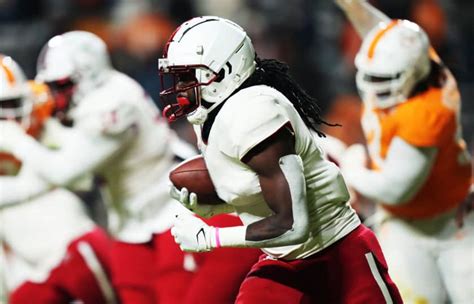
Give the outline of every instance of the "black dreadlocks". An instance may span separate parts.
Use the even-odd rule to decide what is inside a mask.
[[[320,113],[320,109],[315,99],[306,93],[291,76],[288,71],[289,69],[288,65],[275,59],[261,59],[256,56],[256,70],[243,84],[230,95],[227,99],[239,91],[248,87],[259,85],[266,85],[272,87],[280,92],[287,98],[288,98],[300,115],[304,122],[309,128],[314,130],[320,137],[327,137],[324,133],[317,128],[321,124],[329,126],[342,126],[339,124],[332,124],[323,120]],[[225,102],[224,102],[211,112],[203,126],[202,133],[202,139],[207,142],[211,127],[218,113]],[[202,104],[208,104],[204,99]]]
[[[320,137],[325,137],[324,133],[318,129],[318,126],[322,124],[329,126],[341,126],[338,124],[332,124],[323,120],[321,116],[321,111],[315,99],[306,93],[292,77],[288,72],[289,68],[287,64],[274,59],[261,59],[256,56],[256,71],[244,82],[243,87],[258,85],[266,85],[272,87],[282,93],[287,98],[288,98],[300,115],[304,122],[309,128],[314,130]]]

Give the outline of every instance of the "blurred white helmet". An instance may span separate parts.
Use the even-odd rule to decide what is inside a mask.
[[[85,94],[99,85],[106,79],[111,69],[110,60],[106,45],[103,40],[94,34],[83,31],[71,31],[51,38],[42,49],[37,62],[37,73],[36,80],[42,82],[47,83],[55,96],[63,90],[67,90],[72,95],[73,101],[77,103]],[[69,106],[61,104],[67,101],[61,100],[56,100],[58,107]]]
[[[163,113],[171,122],[186,114],[190,123],[201,124],[207,119],[207,114],[225,100],[255,71],[255,52],[250,39],[242,28],[233,22],[223,18],[211,16],[204,16],[191,19],[180,26],[170,38],[166,47],[163,58],[158,60],[163,89],[167,83],[169,88],[163,90],[160,94],[162,100],[172,99]],[[194,89],[194,97],[183,95],[186,91]],[[206,107],[201,102],[201,98],[207,103]]]
[[[356,83],[363,100],[371,103],[378,108],[388,108],[407,100],[416,84],[428,76],[430,71],[429,42],[427,35],[417,24],[406,20],[395,20],[388,24],[381,22],[364,38],[362,45],[355,59],[355,64],[357,68]]]
[[[10,57],[0,54],[0,119],[5,119],[15,120],[22,124],[25,130],[29,127],[31,110],[32,112],[33,103],[25,74],[17,62]]]

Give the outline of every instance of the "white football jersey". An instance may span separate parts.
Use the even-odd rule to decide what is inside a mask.
[[[79,198],[65,189],[57,188],[27,201],[0,209],[0,239],[4,241],[13,254],[30,266],[31,271],[25,279],[39,281],[46,279],[51,269],[58,265],[62,259],[70,242],[91,230],[95,226],[88,216]]]
[[[122,142],[120,150],[107,160],[95,173],[103,177],[106,183],[104,189],[109,217],[109,227],[112,234],[118,239],[128,242],[145,242],[149,240],[154,232],[162,232],[170,228],[177,209],[184,209],[181,205],[170,198],[168,172],[175,165],[173,147],[173,141],[179,140],[163,119],[155,105],[139,84],[124,74],[114,71],[105,83],[85,96],[71,112],[71,117],[74,122],[74,127],[89,133],[94,136],[105,136],[121,138]]]
[[[312,131],[313,136],[318,144],[322,149],[326,158],[331,161],[335,163],[336,165],[340,165],[341,158],[347,148],[344,142],[337,138],[326,134],[326,137],[320,137],[316,132]]]
[[[227,100],[217,116],[210,132],[207,145],[200,139],[200,144],[209,172],[220,198],[234,206],[239,216],[246,226],[273,214],[263,198],[257,174],[241,161],[245,154],[287,124],[291,125],[295,134],[297,154],[302,158],[305,172],[308,211],[310,215],[310,235],[306,242],[296,245],[263,249],[266,253],[276,258],[293,259],[305,258],[327,247],[343,237],[358,226],[360,222],[355,212],[348,204],[349,194],[338,168],[331,162],[327,161],[311,133],[289,100],[276,90],[267,86],[254,86],[240,91]],[[202,135],[198,132],[198,138]]]
[[[63,258],[68,245],[75,239],[92,230],[96,226],[88,216],[81,200],[71,192],[65,189],[57,188],[52,190],[47,190],[40,194],[18,203],[0,207],[0,241],[9,248],[7,258],[3,261],[7,265],[0,265],[7,273],[6,277],[9,289],[13,289],[25,280],[40,282],[46,279],[53,268],[58,265]],[[54,119],[50,119],[43,127],[41,143],[51,147],[59,145],[63,136],[67,136],[67,129],[63,127]],[[27,163],[23,163],[16,177],[28,181],[27,188],[36,188],[36,184],[43,185],[44,181]],[[8,191],[13,191],[13,189],[1,189],[0,193]],[[14,191],[27,191],[27,189],[18,188]]]

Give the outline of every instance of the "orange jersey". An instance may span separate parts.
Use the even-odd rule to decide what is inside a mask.
[[[411,145],[419,147],[436,147],[438,151],[436,158],[425,183],[415,196],[408,202],[397,206],[381,204],[384,208],[396,216],[417,219],[432,217],[447,211],[455,207],[466,197],[471,181],[471,173],[470,157],[466,149],[466,145],[461,136],[461,127],[459,123],[460,103],[460,95],[455,80],[450,73],[443,88],[432,88],[388,110],[384,110],[366,107],[362,116],[362,125],[366,136],[373,169],[381,168],[389,147],[394,137],[399,137]]]

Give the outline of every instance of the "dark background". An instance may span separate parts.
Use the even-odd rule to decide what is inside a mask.
[[[277,58],[288,63],[293,75],[308,92],[318,99],[327,119],[333,122],[343,123],[344,127],[327,131],[349,144],[363,141],[358,120],[360,104],[355,88],[353,60],[361,41],[334,2],[326,0],[152,0],[0,0],[0,52],[10,55],[20,63],[29,77],[34,77],[37,56],[44,43],[54,35],[75,29],[87,30],[96,33],[108,43],[115,68],[130,75],[142,84],[158,104],[159,81],[157,73],[157,59],[161,54],[161,48],[175,27],[184,21],[198,15],[215,15],[228,18],[242,25],[249,33],[261,58]],[[392,18],[405,18],[416,22],[422,26],[430,36],[432,44],[458,80],[463,100],[462,122],[465,136],[471,151],[474,150],[474,42],[474,0],[377,0],[371,2]],[[184,131],[179,133],[192,141],[191,135]],[[184,126],[176,125],[177,130]]]

